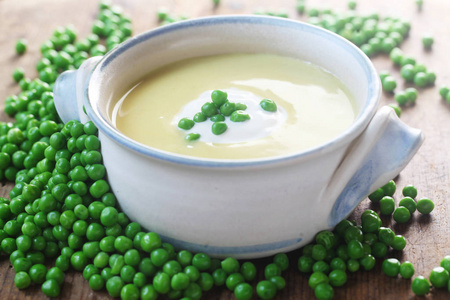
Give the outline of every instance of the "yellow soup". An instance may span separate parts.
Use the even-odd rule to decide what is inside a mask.
[[[125,135],[143,144],[162,150],[183,155],[208,158],[231,159],[245,159],[277,156],[290,154],[314,147],[331,140],[351,125],[355,118],[355,108],[350,93],[340,80],[326,70],[307,62],[292,58],[268,54],[228,54],[188,59],[165,66],[150,73],[114,103],[110,116],[114,126]],[[204,103],[211,101],[211,92],[218,89],[227,92],[229,101],[245,104],[247,108],[244,112],[251,117],[244,122],[232,122],[228,116],[224,119],[229,128],[222,134],[218,135],[212,134],[211,127],[213,122],[209,120],[197,123],[189,130],[180,129],[177,125],[181,118],[192,119]],[[272,99],[277,105],[277,112],[265,112],[258,104],[263,99]],[[200,133],[200,139],[188,142],[184,137],[189,133]]]

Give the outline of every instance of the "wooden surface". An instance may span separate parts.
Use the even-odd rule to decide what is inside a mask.
[[[410,222],[404,225],[398,225],[389,218],[383,218],[383,225],[392,227],[396,233],[405,235],[409,243],[402,253],[393,252],[388,255],[413,262],[417,275],[428,276],[432,268],[438,266],[441,259],[450,253],[450,105],[439,98],[438,89],[441,84],[450,85],[450,0],[425,0],[422,11],[418,11],[414,0],[396,0],[363,1],[359,0],[357,11],[363,14],[377,12],[382,16],[396,16],[408,18],[412,24],[411,36],[400,46],[403,50],[437,73],[436,86],[420,90],[416,105],[404,109],[401,119],[409,125],[423,130],[426,140],[417,154],[396,180],[400,188],[407,184],[415,184],[419,190],[419,197],[428,197],[435,201],[435,209],[430,216],[421,216],[416,212]],[[56,26],[74,24],[82,38],[88,34],[98,11],[98,1],[86,0],[0,0],[0,98],[2,102],[8,95],[19,93],[19,88],[11,78],[12,71],[19,66],[24,67],[29,78],[37,77],[34,67],[40,56],[39,49],[41,43],[48,39]],[[306,16],[298,16],[295,11],[295,0],[222,0],[219,8],[214,8],[211,0],[174,0],[170,1],[154,0],[115,0],[132,19],[135,34],[154,28],[157,24],[155,12],[160,6],[166,6],[173,15],[183,14],[192,18],[205,15],[253,13],[256,9],[288,12],[291,18],[304,20]],[[360,271],[349,276],[348,282],[344,287],[335,289],[335,299],[414,299],[410,280],[388,278],[381,272],[380,261],[372,272]],[[21,292],[13,284],[14,273],[7,257],[3,254],[0,258],[0,299],[46,299],[39,289],[32,288]],[[287,282],[287,288],[278,293],[276,299],[314,299],[313,292],[308,286],[306,277],[296,270],[298,250],[290,254],[292,267],[284,274]],[[61,299],[110,299],[106,292],[93,292],[79,273],[69,272],[66,277]],[[329,8],[341,11],[346,10],[346,0],[306,0],[308,7]],[[398,80],[400,89],[404,87],[404,82],[400,77],[399,72],[385,55],[372,59],[378,70],[389,70]],[[203,295],[205,299],[234,299],[231,292],[221,289],[215,289]],[[15,55],[14,47],[17,38],[26,38],[29,43],[27,54],[20,57]],[[424,51],[420,39],[424,33],[432,33],[436,39],[432,51]],[[425,299],[450,299],[449,292],[433,290]],[[372,206],[366,198],[350,218],[356,219],[364,209]],[[392,95],[383,93],[382,105],[394,102]],[[7,195],[11,186],[7,185],[0,188],[0,196]],[[256,264],[261,271],[268,260],[257,260]],[[9,120],[3,113],[0,120]],[[401,195],[397,192],[397,201]]]

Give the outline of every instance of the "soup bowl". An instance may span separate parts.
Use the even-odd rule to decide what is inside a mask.
[[[398,119],[393,109],[388,107],[379,108],[381,90],[379,77],[369,59],[353,44],[333,33],[315,26],[292,20],[260,16],[215,16],[184,21],[165,26],[137,35],[101,57],[89,58],[77,71],[68,71],[59,76],[54,88],[55,103],[59,114],[64,122],[75,119],[85,122],[91,119],[98,128],[102,155],[109,183],[123,211],[147,230],[155,232],[177,248],[206,253],[216,257],[255,258],[295,249],[309,243],[319,231],[329,229],[348,216],[367,195],[393,178],[403,169],[421,145],[423,138],[420,130],[410,128]],[[111,109],[112,101],[151,71],[167,64],[184,59],[226,53],[269,53],[301,59],[322,67],[336,76],[344,83],[355,100],[356,118],[350,127],[334,138],[315,147],[293,154],[254,159],[211,159],[179,155],[146,146],[127,137],[114,127],[108,113]]]

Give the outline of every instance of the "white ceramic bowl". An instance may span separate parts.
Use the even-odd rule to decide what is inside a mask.
[[[69,71],[60,76],[55,86],[55,103],[63,121],[74,119],[85,121],[90,119],[98,126],[104,162],[110,184],[124,212],[148,230],[158,232],[163,239],[177,247],[221,257],[254,258],[294,249],[310,242],[318,231],[331,228],[344,218],[372,191],[396,176],[418,149],[423,139],[420,131],[409,128],[399,121],[392,109],[384,108],[377,112],[380,95],[379,77],[369,59],[355,46],[341,37],[320,28],[292,20],[258,16],[217,16],[184,21],[155,29],[132,38],[101,58],[92,58],[84,63],[78,71]],[[260,159],[226,160],[189,157],[166,152],[146,146],[132,140],[115,129],[108,116],[109,100],[154,69],[181,59],[224,53],[269,53],[298,58],[323,67],[340,78],[354,96],[358,114],[353,124],[340,135],[324,144],[296,154]],[[83,104],[88,114],[83,113]]]

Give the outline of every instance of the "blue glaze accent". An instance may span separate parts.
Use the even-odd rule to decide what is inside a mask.
[[[55,106],[57,110],[58,114],[62,120],[70,120],[75,119],[80,121],[80,117],[78,113],[77,92],[76,87],[76,83],[77,71],[70,70],[72,71],[67,71],[60,75],[57,79],[54,86],[54,91],[55,95],[59,96],[57,101],[55,101]]]
[[[331,211],[328,221],[328,226],[333,227],[348,216],[364,198],[368,196],[374,183],[384,174],[389,173],[395,170],[401,170],[413,156],[422,142],[422,139],[418,136],[417,132],[405,130],[402,123],[391,122],[372,150],[367,155],[364,161],[352,177],[343,190],[336,201]]]
[[[86,95],[84,105],[88,115],[100,130],[117,143],[134,151],[150,158],[154,158],[178,164],[200,167],[223,168],[248,167],[256,167],[271,164],[285,163],[295,159],[302,159],[330,151],[345,142],[351,137],[356,137],[366,126],[377,109],[379,100],[380,84],[378,74],[367,56],[355,45],[334,33],[315,26],[297,21],[280,18],[263,16],[240,16],[217,16],[201,18],[178,22],[155,29],[132,38],[105,55],[98,65],[102,70],[118,56],[138,44],[161,35],[191,27],[216,26],[227,24],[261,24],[271,26],[283,27],[307,32],[331,40],[353,56],[363,69],[369,81],[368,95],[360,114],[351,126],[340,135],[326,143],[302,152],[281,156],[259,159],[233,160],[196,158],[162,151],[139,143],[127,137],[110,125],[104,116],[98,116],[90,104]]]
[[[166,236],[160,235],[162,241],[172,244],[175,248],[182,249],[188,249],[193,252],[198,252],[207,253],[211,255],[240,255],[251,254],[253,255],[261,253],[271,252],[284,249],[286,248],[300,243],[303,240],[300,238],[294,239],[271,243],[262,244],[245,246],[229,246],[231,247],[224,246],[214,246],[192,243],[172,238]]]

